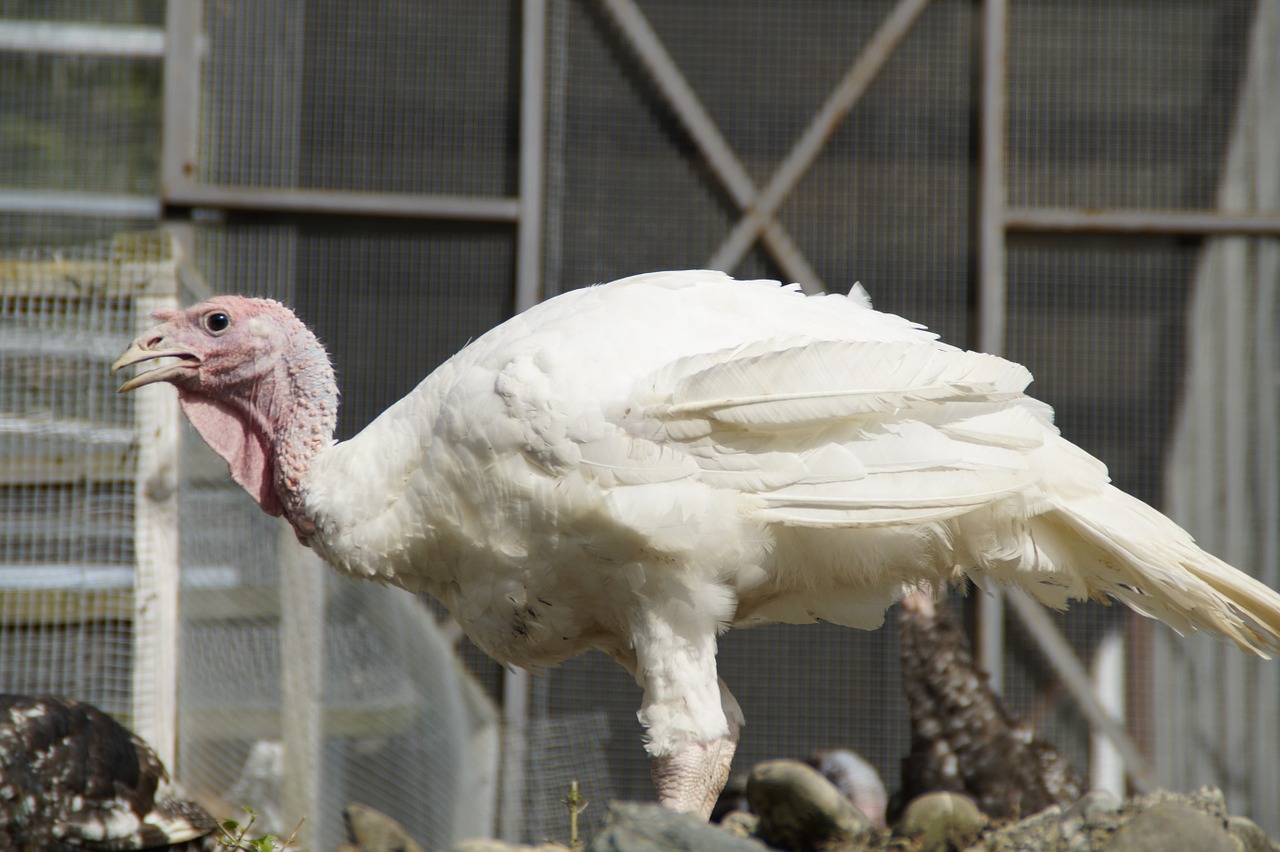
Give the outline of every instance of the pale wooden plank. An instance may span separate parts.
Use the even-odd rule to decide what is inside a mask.
[[[134,615],[134,597],[131,589],[122,591],[110,591],[71,589],[47,589],[26,588],[0,590],[0,624],[7,626],[35,626],[46,627],[58,625],[72,626],[97,621],[131,621]]]
[[[135,497],[136,606],[135,610],[134,729],[145,738],[168,766],[176,766],[178,607],[180,564],[179,537],[179,507],[181,432],[178,399],[172,387],[161,384],[141,387],[134,395],[138,446]],[[177,306],[177,264],[171,259],[156,277],[150,278],[146,293],[135,297],[135,314],[138,333],[149,324],[152,310]],[[127,269],[120,276],[128,281]]]
[[[315,553],[299,544],[291,527],[281,521],[277,552],[280,565],[280,609],[282,696],[280,711],[283,734],[284,767],[281,805],[286,825],[302,825],[296,840],[305,846],[311,843],[311,827],[320,806],[320,769],[323,737],[335,735],[324,723],[324,635],[325,631],[324,592],[326,566]]]
[[[1277,282],[1280,278],[1280,248],[1272,240],[1257,240],[1253,274],[1256,285],[1253,309],[1255,352],[1254,387],[1257,402],[1254,418],[1259,473],[1255,517],[1264,520],[1256,525],[1258,539],[1257,563],[1259,580],[1275,588],[1280,584],[1280,534],[1275,521],[1280,515],[1280,443],[1275,426],[1280,409],[1277,399],[1277,383],[1280,373],[1274,331],[1277,318]],[[1260,0],[1256,8],[1250,53],[1249,77],[1257,82],[1250,91],[1251,108],[1257,113],[1254,124],[1256,205],[1267,210],[1280,207],[1280,157],[1275,140],[1280,137],[1280,106],[1274,97],[1280,82],[1280,0]],[[1252,691],[1252,730],[1255,740],[1251,777],[1254,796],[1249,813],[1274,815],[1280,811],[1280,710],[1280,672],[1274,662],[1254,665]]]
[[[316,720],[316,725],[329,738],[374,736],[384,738],[410,731],[422,713],[422,705],[413,688],[406,684],[397,688],[396,693],[379,699],[343,704],[330,704]],[[184,736],[193,741],[206,740],[282,740],[287,736],[279,706],[272,702],[254,706],[239,702],[234,705],[207,705],[185,708],[184,713]],[[286,810],[287,815],[295,812]]]

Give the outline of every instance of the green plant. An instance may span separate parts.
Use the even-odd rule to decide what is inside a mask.
[[[569,843],[572,850],[579,850],[585,848],[585,843],[580,836],[579,815],[588,807],[588,802],[582,795],[579,789],[579,784],[578,780],[571,780],[569,793],[563,801],[569,813],[570,829]]]
[[[291,849],[298,829],[296,828],[287,840],[281,841],[273,835],[262,835],[256,838],[250,838],[250,831],[257,817],[251,808],[243,807],[248,816],[247,822],[243,823],[233,819],[226,819],[219,824],[220,836],[218,840],[218,847],[229,852],[274,852]]]

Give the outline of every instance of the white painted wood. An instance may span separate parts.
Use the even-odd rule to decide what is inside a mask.
[[[1275,426],[1280,415],[1277,383],[1280,378],[1280,352],[1274,336],[1278,325],[1277,286],[1280,282],[1280,240],[1258,240],[1253,273],[1257,291],[1252,316],[1255,346],[1253,377],[1256,404],[1253,419],[1258,475],[1254,516],[1258,519],[1256,553],[1259,579],[1273,588],[1280,587],[1280,434]],[[1251,51],[1253,73],[1262,82],[1252,90],[1256,157],[1254,186],[1259,209],[1280,208],[1280,161],[1275,140],[1280,139],[1280,107],[1275,96],[1280,78],[1280,1],[1262,0],[1256,11],[1254,37],[1258,47]],[[1251,782],[1254,790],[1280,791],[1280,726],[1274,722],[1280,714],[1280,671],[1275,664],[1257,666],[1253,700],[1255,751]],[[1277,808],[1274,799],[1269,806],[1273,814]]]
[[[295,838],[300,848],[311,848],[319,812],[323,729],[324,657],[324,588],[326,567],[316,554],[298,543],[291,526],[281,521],[278,554],[280,569],[280,670],[282,674],[281,726],[283,743],[282,814],[290,831],[301,823]]]
[[[175,389],[158,384],[141,388],[134,396],[134,412],[138,451],[135,478],[135,541],[136,563],[134,618],[133,729],[150,743],[167,767],[176,766],[178,626],[178,604],[180,571],[178,494],[180,482],[180,412]],[[136,329],[140,332],[153,322],[149,315],[156,309],[176,306],[177,273],[170,249],[170,262],[151,267],[149,275],[135,277],[140,291],[134,299]],[[129,264],[123,265],[119,275],[127,279],[134,276]]]
[[[978,213],[976,349],[998,355],[1003,352],[1006,332],[1006,233],[1004,219],[1007,201],[1006,162],[1008,0],[984,0],[982,7],[980,117],[981,151],[980,155]],[[1003,591],[994,586],[976,599],[976,656],[979,667],[988,673],[991,687],[998,692],[1002,692],[1005,648]]]
[[[0,51],[33,54],[140,58],[158,58],[163,55],[165,46],[165,32],[157,27],[115,25],[46,21],[0,20]]]
[[[541,267],[543,237],[542,224],[545,159],[546,49],[548,9],[545,0],[524,0],[521,60],[521,133],[519,177],[519,219],[517,233],[516,283],[514,309],[517,314],[532,307],[542,298]],[[529,672],[510,667],[503,674],[503,715],[507,735],[502,756],[500,825],[496,827],[502,837],[513,842],[519,840],[524,821],[524,793],[527,781],[527,745]]]
[[[1115,629],[1106,635],[1094,653],[1091,671],[1092,688],[1102,708],[1122,726],[1125,719],[1125,653],[1124,632]],[[1090,785],[1092,789],[1110,792],[1120,798],[1126,793],[1126,775],[1125,762],[1119,749],[1096,727],[1091,732]]]
[[[1221,364],[1223,465],[1223,528],[1226,537],[1218,554],[1232,564],[1253,573],[1251,515],[1253,459],[1250,444],[1252,400],[1249,395],[1252,340],[1247,333],[1252,296],[1249,269],[1250,242],[1245,238],[1233,237],[1222,241],[1225,266],[1223,301]],[[1250,740],[1254,728],[1248,712],[1249,672],[1254,663],[1223,645],[1212,649],[1221,664],[1215,670],[1218,677],[1220,749],[1231,766],[1248,767],[1256,760]],[[1219,783],[1229,803],[1242,805],[1249,800],[1248,772],[1225,772]],[[1251,202],[1246,189],[1237,202],[1245,206]]]
[[[1277,417],[1276,284],[1280,269],[1280,252],[1272,239],[1233,238],[1209,241],[1196,274],[1188,327],[1188,372],[1183,407],[1175,431],[1167,473],[1168,511],[1209,549],[1275,588],[1280,576],[1280,465],[1275,422]],[[1275,663],[1245,658],[1218,643],[1174,637],[1162,629],[1156,645],[1156,765],[1162,784],[1182,790],[1209,783],[1223,788],[1230,812],[1248,814],[1272,833],[1280,829],[1280,681]],[[1261,0],[1257,7],[1245,76],[1218,196],[1221,209],[1231,215],[1274,209],[1280,198],[1280,120],[1273,94],[1280,83],[1280,0]]]

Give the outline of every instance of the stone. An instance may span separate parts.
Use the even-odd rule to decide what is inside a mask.
[[[758,834],[759,817],[752,813],[744,811],[733,811],[723,816],[719,824],[721,829],[736,836],[749,837]]]
[[[1236,840],[1227,829],[1225,819],[1214,817],[1185,803],[1167,800],[1137,814],[1124,826],[1117,831],[1102,848],[1104,852],[1168,852],[1175,849],[1193,849],[1199,852],[1238,852],[1239,847]]]
[[[349,842],[346,847],[359,852],[422,852],[421,848],[403,828],[392,818],[368,806],[352,803],[343,811]]]
[[[1280,849],[1280,844],[1273,843],[1264,830],[1252,820],[1239,816],[1231,816],[1228,820],[1227,830],[1241,843],[1244,852],[1275,852]]]
[[[674,812],[659,805],[614,802],[608,808],[605,827],[593,839],[588,848],[592,852],[706,852],[765,852],[766,847],[756,839],[734,835],[693,815]]]
[[[1004,824],[985,834],[973,848],[985,852],[1025,852],[1029,850],[1051,850],[1055,852],[1064,852],[1078,846],[1087,848],[1090,840],[1089,835],[1082,831],[1074,838],[1063,838],[1061,828],[1061,810],[1056,807],[1052,807],[1016,822]]]
[[[907,805],[894,832],[898,836],[914,840],[920,852],[947,852],[951,849],[961,849],[969,845],[987,826],[988,820],[970,796],[954,792],[934,792],[919,796]]]
[[[450,847],[446,852],[526,852],[532,847],[512,844],[492,839],[478,838],[462,841]]]
[[[820,850],[860,843],[876,834],[876,828],[836,787],[814,768],[795,760],[774,760],[757,764],[750,773],[747,786],[747,797],[752,810],[759,818],[758,835],[769,845],[786,850]]]
[[[570,848],[560,844],[549,842],[536,845],[530,845],[514,844],[499,840],[487,838],[475,838],[462,841],[450,847],[446,852],[565,852]],[[342,847],[335,852],[347,852],[347,847]]]
[[[1086,793],[1078,800],[1064,809],[1062,818],[1064,822],[1070,820],[1078,820],[1085,825],[1091,825],[1103,820],[1119,812],[1124,804],[1112,793],[1101,790],[1094,790]]]
[[[1103,791],[1090,791],[1062,812],[1059,824],[1059,834],[1063,848],[1068,852],[1090,852],[1096,844],[1095,836],[1099,829],[1106,831],[1115,822],[1123,805],[1113,794]]]

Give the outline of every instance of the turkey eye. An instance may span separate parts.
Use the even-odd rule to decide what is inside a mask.
[[[211,334],[219,334],[227,330],[231,323],[230,317],[227,313],[220,311],[216,311],[206,314],[203,321],[205,327]]]

